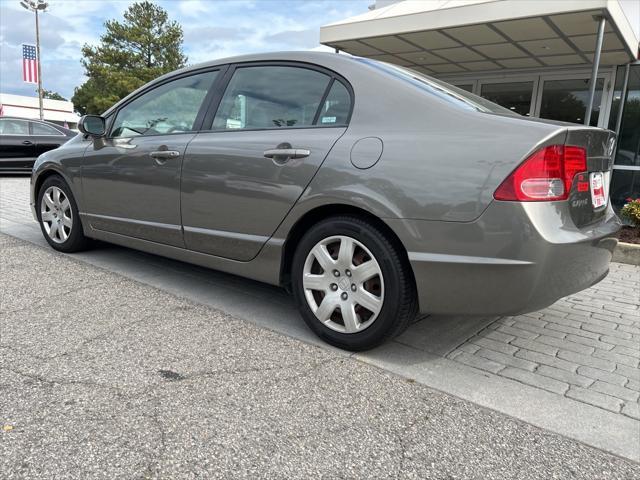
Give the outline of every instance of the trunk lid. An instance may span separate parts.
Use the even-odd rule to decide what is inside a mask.
[[[585,226],[597,221],[604,216],[608,206],[609,198],[609,187],[613,162],[613,156],[615,145],[615,133],[608,130],[589,127],[570,127],[567,131],[565,145],[577,146],[585,149],[587,157],[587,172],[578,174],[574,178],[568,200],[570,214],[574,223],[579,227]]]

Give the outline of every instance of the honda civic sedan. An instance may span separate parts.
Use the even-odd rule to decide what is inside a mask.
[[[32,207],[47,242],[57,251],[76,252],[98,239],[282,286],[291,292],[308,327],[331,345],[351,350],[369,349],[401,333],[419,312],[455,315],[512,315],[544,308],[562,297],[587,288],[607,276],[619,222],[607,200],[615,136],[608,130],[525,118],[488,101],[414,71],[363,58],[328,53],[296,52],[245,56],[206,63],[168,74],[142,87],[99,116],[84,116],[80,123],[81,136],[38,158],[31,179]]]
[[[44,152],[57,148],[75,136],[78,133],[49,122],[15,117],[1,117],[0,122],[0,173],[30,173],[37,157]]]

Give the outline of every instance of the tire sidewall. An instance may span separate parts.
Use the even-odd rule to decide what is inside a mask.
[[[395,321],[400,310],[402,279],[400,269],[403,267],[392,260],[384,239],[376,229],[369,227],[364,223],[360,224],[346,219],[329,219],[316,225],[302,238],[295,252],[292,267],[292,289],[296,302],[307,325],[321,338],[331,344],[349,350],[363,350],[379,344],[387,338],[395,328]],[[306,299],[302,280],[305,261],[312,248],[323,239],[337,235],[344,235],[359,241],[372,253],[381,268],[384,284],[384,296],[382,308],[377,318],[371,325],[361,332],[349,334],[338,332],[326,326],[315,316]]]
[[[83,248],[86,241],[83,230],[74,196],[70,188],[63,178],[57,175],[53,175],[44,180],[38,192],[36,206],[36,212],[40,228],[43,235],[48,244],[56,250],[69,253]],[[54,242],[47,233],[44,227],[41,216],[41,203],[45,192],[51,185],[61,189],[69,200],[71,206],[72,222],[72,226],[70,234],[66,241],[61,243]]]

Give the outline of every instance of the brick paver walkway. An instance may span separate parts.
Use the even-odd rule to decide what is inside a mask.
[[[562,299],[544,310],[522,316],[501,318],[451,353],[448,358],[489,372],[537,387],[640,420],[639,398],[640,394],[640,267],[613,263],[609,276],[595,286],[577,294]]]

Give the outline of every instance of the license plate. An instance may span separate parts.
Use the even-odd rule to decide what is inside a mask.
[[[594,172],[590,174],[590,186],[593,209],[597,209],[606,205],[607,201],[605,193],[604,182],[604,176],[602,172]]]

